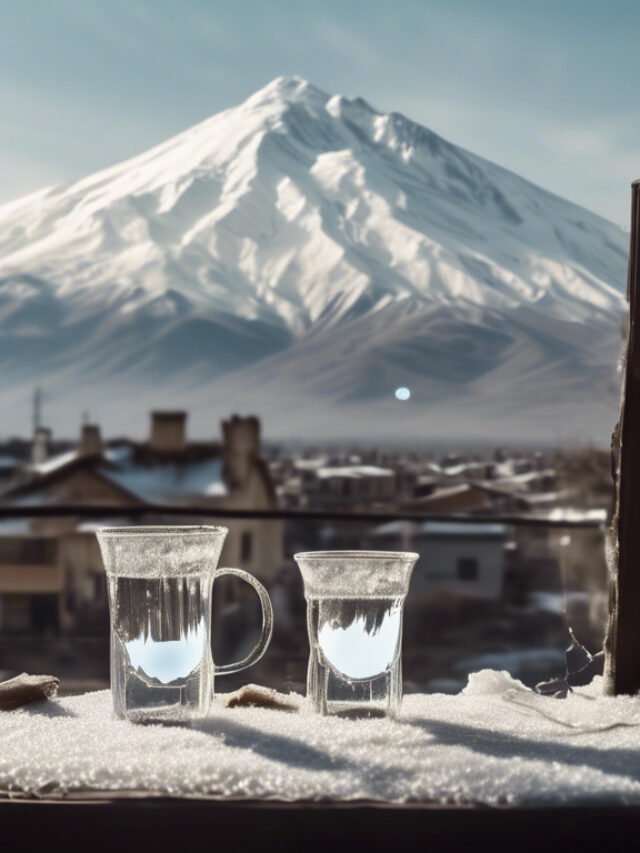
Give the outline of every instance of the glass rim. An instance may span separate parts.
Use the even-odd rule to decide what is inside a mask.
[[[229,529],[223,526],[203,525],[142,525],[138,526],[126,526],[102,527],[97,530],[97,535],[105,537],[111,536],[115,537],[158,536],[173,536],[178,535],[195,536],[228,533]]]
[[[391,551],[345,550],[329,550],[327,551],[318,551],[300,552],[293,555],[295,560],[302,559],[320,559],[324,560],[333,559],[365,559],[382,560],[386,559],[405,560],[418,560],[419,554],[415,552]]]

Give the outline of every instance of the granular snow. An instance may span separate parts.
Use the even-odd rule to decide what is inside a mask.
[[[497,805],[640,804],[640,698],[610,698],[601,696],[601,680],[562,701],[537,695],[503,672],[485,671],[471,676],[461,695],[406,695],[400,720],[319,717],[311,714],[302,698],[298,714],[259,708],[224,708],[222,697],[217,699],[207,720],[191,725],[139,726],[112,718],[110,693],[105,690],[0,713],[0,792],[17,796],[78,796],[96,791],[116,795],[133,792],[188,797],[285,800],[370,800],[396,802],[419,801]]]

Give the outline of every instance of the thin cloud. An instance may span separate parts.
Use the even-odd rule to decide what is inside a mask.
[[[364,67],[378,68],[381,57],[379,53],[364,36],[329,21],[318,22],[314,27],[314,41],[330,53],[341,57],[346,62]]]

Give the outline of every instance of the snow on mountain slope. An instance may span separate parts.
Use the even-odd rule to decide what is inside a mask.
[[[0,208],[0,361],[4,432],[26,426],[28,396],[35,381],[46,387],[49,419],[59,431],[75,431],[80,411],[87,408],[111,430],[144,428],[147,406],[185,405],[192,411],[195,430],[210,435],[214,420],[234,409],[259,411],[271,435],[434,438],[451,436],[505,439],[525,434],[547,440],[580,437],[605,441],[615,420],[616,370],[628,239],[618,227],[450,143],[398,114],[380,114],[362,100],[327,95],[300,78],[279,78],[237,107],[219,114],[135,158],[67,186],[45,190]],[[414,393],[408,405],[394,402],[393,389],[408,384]]]

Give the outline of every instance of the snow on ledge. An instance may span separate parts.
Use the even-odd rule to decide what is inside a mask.
[[[0,712],[0,791],[18,795],[61,796],[93,791],[243,799],[419,801],[497,805],[640,804],[640,698],[609,698],[601,696],[601,681],[562,701],[535,695],[505,672],[485,671],[470,676],[468,686],[458,695],[406,695],[401,720],[351,720],[313,717],[301,699],[299,713],[247,708],[226,709],[217,701],[208,720],[193,726],[138,726],[112,719],[109,691],[102,691],[35,705],[13,712]]]

